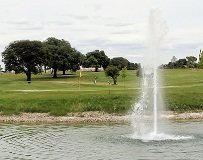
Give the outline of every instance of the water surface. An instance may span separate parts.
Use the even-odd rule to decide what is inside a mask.
[[[171,122],[168,124],[161,124],[165,131],[169,134],[184,136],[191,136],[193,138],[176,140],[148,141],[141,141],[143,140],[129,138],[133,131],[131,125],[99,125],[73,126],[62,124],[25,125],[23,124],[0,124],[0,159],[11,159],[15,160],[42,159],[87,160],[137,160],[135,159],[144,160],[161,160],[166,159],[170,160],[187,159],[196,160],[203,159],[203,121],[199,122]]]

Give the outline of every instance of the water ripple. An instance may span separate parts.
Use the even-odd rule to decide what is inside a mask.
[[[159,140],[155,141],[144,142],[139,139],[132,139],[131,137],[125,136],[132,132],[131,127],[127,125],[116,126],[82,126],[78,127],[65,125],[24,125],[2,124],[0,127],[0,151],[1,159],[11,159],[15,160],[26,159],[34,159],[41,160],[45,159],[91,160],[100,159],[104,160],[109,159],[116,159],[121,160],[126,159],[130,160],[139,159],[186,159],[199,159],[203,156],[201,151],[203,146],[202,133],[200,132],[193,134],[188,126],[182,136],[173,136],[181,134],[173,134],[168,137],[170,135],[159,135]],[[188,130],[190,134],[194,135],[194,138],[185,136]],[[203,130],[203,125],[199,122],[199,128]],[[171,138],[172,140],[161,140],[163,136],[167,139]]]

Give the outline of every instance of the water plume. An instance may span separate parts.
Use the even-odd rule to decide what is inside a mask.
[[[163,102],[161,98],[161,93],[159,87],[160,83],[159,76],[158,67],[160,63],[159,59],[160,55],[160,49],[162,42],[164,39],[168,29],[165,21],[162,17],[159,9],[152,9],[149,16],[148,43],[148,48],[147,52],[143,56],[143,60],[141,63],[141,71],[140,75],[141,81],[140,86],[141,84],[141,91],[139,101],[133,106],[132,121],[133,126],[135,129],[135,136],[140,137],[144,135],[149,135],[149,133],[155,137],[157,137],[159,131],[158,124],[159,114],[163,107]]]

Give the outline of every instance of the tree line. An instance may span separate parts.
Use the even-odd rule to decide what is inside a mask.
[[[106,72],[107,76],[110,76],[115,80],[115,76],[120,74],[116,72],[119,71],[126,67],[129,70],[136,70],[140,66],[136,63],[131,63],[126,59],[122,57],[116,57],[111,59],[107,56],[103,50],[96,50],[89,52],[84,55],[75,48],[73,48],[69,42],[63,39],[59,39],[52,37],[48,37],[45,41],[29,40],[20,40],[12,42],[8,45],[2,53],[2,60],[5,65],[5,71],[15,71],[15,73],[25,73],[27,77],[27,81],[31,81],[31,77],[32,73],[35,74],[48,71],[46,69],[53,69],[53,78],[57,78],[57,72],[62,71],[64,75],[67,70],[70,70],[71,72],[75,72],[80,69],[80,65],[86,68],[93,67],[95,68],[95,72],[98,72],[98,70],[101,66]],[[112,71],[115,72],[114,76],[111,76]],[[116,83],[116,79],[114,82]]]
[[[196,57],[192,56],[187,56],[186,58],[178,59],[174,56],[172,57],[171,61],[167,64],[165,64],[161,65],[161,68],[169,69],[184,68],[203,68],[203,53],[200,49],[199,60],[199,62],[197,62],[198,59]]]

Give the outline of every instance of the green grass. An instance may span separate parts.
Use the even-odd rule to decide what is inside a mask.
[[[0,74],[0,111],[4,114],[17,114],[21,112],[30,112],[32,113],[37,112],[41,113],[48,112],[53,115],[64,115],[68,112],[98,111],[104,111],[110,113],[120,113],[122,114],[127,112],[135,100],[136,91],[135,93],[133,89],[126,89],[129,87],[135,87],[137,77],[135,76],[136,72],[129,72],[129,76],[125,79],[131,83],[123,85],[123,80],[119,79],[118,85],[109,85],[108,82],[109,79],[105,76],[104,72],[100,72],[96,73],[92,72],[83,72],[82,77],[79,82],[78,73],[74,74],[69,74],[65,76],[59,75],[59,78],[55,79],[51,78],[51,74],[49,73],[41,75],[32,75],[32,83],[28,84],[25,80],[25,74],[12,75],[14,74]],[[97,83],[95,84],[93,83],[95,75],[97,78]]]
[[[169,87],[164,89],[165,95],[165,102],[168,109],[173,111],[180,112],[196,111],[203,110],[203,70],[199,69],[176,69],[172,70],[162,70],[162,73],[164,81],[164,86]]]
[[[94,111],[103,111],[111,113],[115,112],[118,113],[123,113],[129,109],[128,107],[130,106],[134,99],[134,96],[130,95],[126,91],[126,94],[122,94],[117,91],[109,95],[107,91],[100,91],[100,93],[96,93],[95,91],[90,92],[90,91],[86,92],[80,91],[82,92],[43,92],[39,94],[33,93],[9,93],[11,94],[6,93],[6,97],[13,97],[11,98],[1,99],[0,110],[5,114],[15,112],[13,113],[25,112],[29,112],[33,113],[36,112],[49,112],[54,115],[64,115],[68,112],[73,112]]]
[[[59,78],[53,79],[50,73],[39,75],[32,75],[32,84],[28,84],[25,80],[26,78],[24,74],[19,74],[17,75],[5,73],[0,74],[0,111],[4,114],[18,114],[22,112],[32,112],[30,113],[39,112],[43,113],[46,112],[58,116],[67,114],[67,112],[100,111],[104,111],[110,113],[116,113],[123,114],[127,113],[138,98],[139,92],[139,79],[136,75],[136,71],[128,71],[128,75],[124,81],[120,76],[118,79],[118,85],[108,85],[108,79],[103,72],[83,72],[79,83],[78,77],[79,73],[73,74],[68,73],[65,77],[59,74]],[[179,112],[203,110],[203,70],[179,69],[172,70],[161,70],[161,76],[163,80],[162,86],[165,93],[164,101],[168,110]],[[95,75],[97,78],[97,84],[93,83]]]

